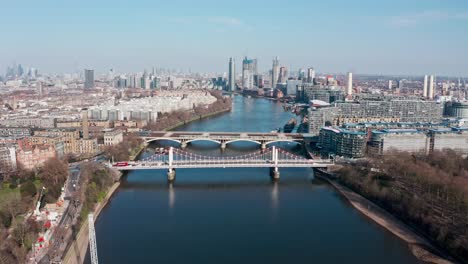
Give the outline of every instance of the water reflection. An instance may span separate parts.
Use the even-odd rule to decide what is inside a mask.
[[[273,181],[272,183],[271,198],[271,203],[272,209],[276,209],[275,210],[278,208],[279,196],[279,192],[278,188],[279,184],[277,181]]]
[[[169,183],[168,190],[168,204],[170,209],[173,209],[175,204],[175,192],[174,188],[173,183]]]
[[[97,220],[96,227],[100,261],[104,263],[147,263],[151,262],[179,264],[192,263],[267,263],[271,264],[290,263],[379,263],[383,264],[404,263],[416,263],[405,243],[374,225],[349,206],[331,187],[316,179],[311,181],[312,170],[303,168],[282,168],[280,182],[271,183],[268,169],[262,168],[234,169],[197,169],[177,170],[177,179],[174,185],[168,185],[165,171],[153,171],[145,170],[130,172],[123,180],[119,190]],[[233,112],[189,124],[176,130],[201,131],[266,132],[283,125],[292,117],[290,113],[284,112],[280,105],[269,101],[236,97]],[[239,155],[260,150],[259,145],[240,142],[228,144],[226,151],[221,153],[219,145],[205,142],[197,142],[188,146],[186,151],[212,156],[219,155]],[[296,144],[277,143],[290,151],[300,151]],[[153,142],[151,146],[162,144],[173,144],[168,142]]]

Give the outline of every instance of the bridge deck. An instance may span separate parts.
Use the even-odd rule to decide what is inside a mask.
[[[255,137],[278,138],[293,138],[300,139],[304,138],[303,134],[295,133],[274,133],[252,132],[182,132],[174,131],[176,132],[158,131],[142,131],[139,136],[148,137],[168,137],[172,138],[189,137],[199,137],[197,136],[206,137],[236,137],[236,138],[240,137],[244,138]]]
[[[158,169],[168,169],[170,170],[180,168],[236,168],[273,167],[277,168],[292,167],[318,167],[322,168],[327,167],[334,163],[330,160],[314,160],[299,156],[277,148],[275,146],[265,151],[250,153],[234,157],[212,157],[191,153],[170,147],[168,154],[155,154],[138,161],[119,162],[111,166],[118,170]]]
[[[276,164],[270,161],[246,160],[242,161],[236,160],[231,161],[221,160],[218,161],[214,160],[204,160],[200,161],[174,161],[171,167],[168,163],[160,162],[137,162],[129,163],[129,165],[121,167],[117,166],[113,166],[114,169],[121,170],[131,170],[154,169],[161,169],[178,168],[182,169],[195,168],[257,168],[255,167],[264,168],[274,167],[285,168],[324,168],[331,165],[330,161],[326,160],[320,160],[312,161],[314,160],[301,161],[303,160],[293,161],[289,160],[285,162],[280,161]]]
[[[325,168],[329,166],[329,164],[300,164],[284,165],[280,164],[276,165],[272,164],[217,164],[208,163],[204,164],[199,164],[195,165],[191,164],[179,165],[170,167],[169,165],[153,165],[155,166],[141,165],[129,166],[123,167],[113,166],[114,169],[123,171],[130,170],[148,170],[169,169],[171,168],[176,169],[190,169],[205,168],[203,169],[210,168],[270,168],[274,167],[283,168]]]

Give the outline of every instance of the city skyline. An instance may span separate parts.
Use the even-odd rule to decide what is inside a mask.
[[[468,17],[468,3],[456,0],[444,1],[435,0],[406,2],[401,0],[381,3],[365,0],[358,4],[335,0],[324,2],[296,0],[285,4],[264,1],[227,3],[206,0],[195,3],[180,1],[168,3],[156,3],[141,0],[131,5],[106,1],[95,3],[83,0],[80,4],[55,1],[44,3],[30,2],[25,8],[22,3],[9,2],[1,3],[5,11],[0,21],[5,26],[4,35],[10,39],[0,46],[0,70],[16,62],[34,66],[44,72],[70,72],[86,68],[95,69],[98,73],[113,68],[118,72],[134,71],[148,65],[164,65],[168,68],[190,69],[194,72],[226,72],[226,58],[233,57],[239,61],[245,56],[257,58],[259,70],[264,71],[270,68],[272,59],[278,55],[282,64],[290,69],[316,67],[322,72],[351,72],[359,74],[420,75],[431,73],[441,76],[466,76],[465,70],[468,66],[468,37],[464,34]]]

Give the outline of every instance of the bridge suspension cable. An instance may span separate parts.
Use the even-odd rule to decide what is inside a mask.
[[[138,161],[128,163],[130,167],[133,166],[158,168],[157,167],[170,169],[179,167],[180,168],[199,167],[209,167],[209,165],[213,165],[216,167],[220,167],[224,164],[234,167],[237,163],[240,167],[255,167],[255,165],[266,167],[269,164],[273,166],[288,167],[288,165],[295,167],[308,167],[306,166],[315,167],[333,163],[329,160],[312,160],[273,146],[263,151],[258,151],[237,156],[208,156],[190,152],[175,148],[170,148],[168,154],[155,154]]]

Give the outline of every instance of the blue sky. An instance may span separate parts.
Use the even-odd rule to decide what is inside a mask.
[[[413,74],[434,73],[439,75],[468,76],[468,0],[332,0],[321,1],[307,0],[233,0],[229,1],[213,0],[168,0],[98,1],[82,0],[78,1],[56,0],[10,1],[0,0],[0,71],[15,62],[28,66],[34,66],[45,72],[67,72],[88,67],[102,73],[113,67],[118,72],[137,71],[154,66],[183,69],[201,72],[227,72],[227,63],[230,56],[236,57],[238,70],[243,56],[258,58],[260,70],[268,70],[274,56],[279,56],[282,65],[295,69],[313,66],[320,72],[347,72],[382,74]]]

